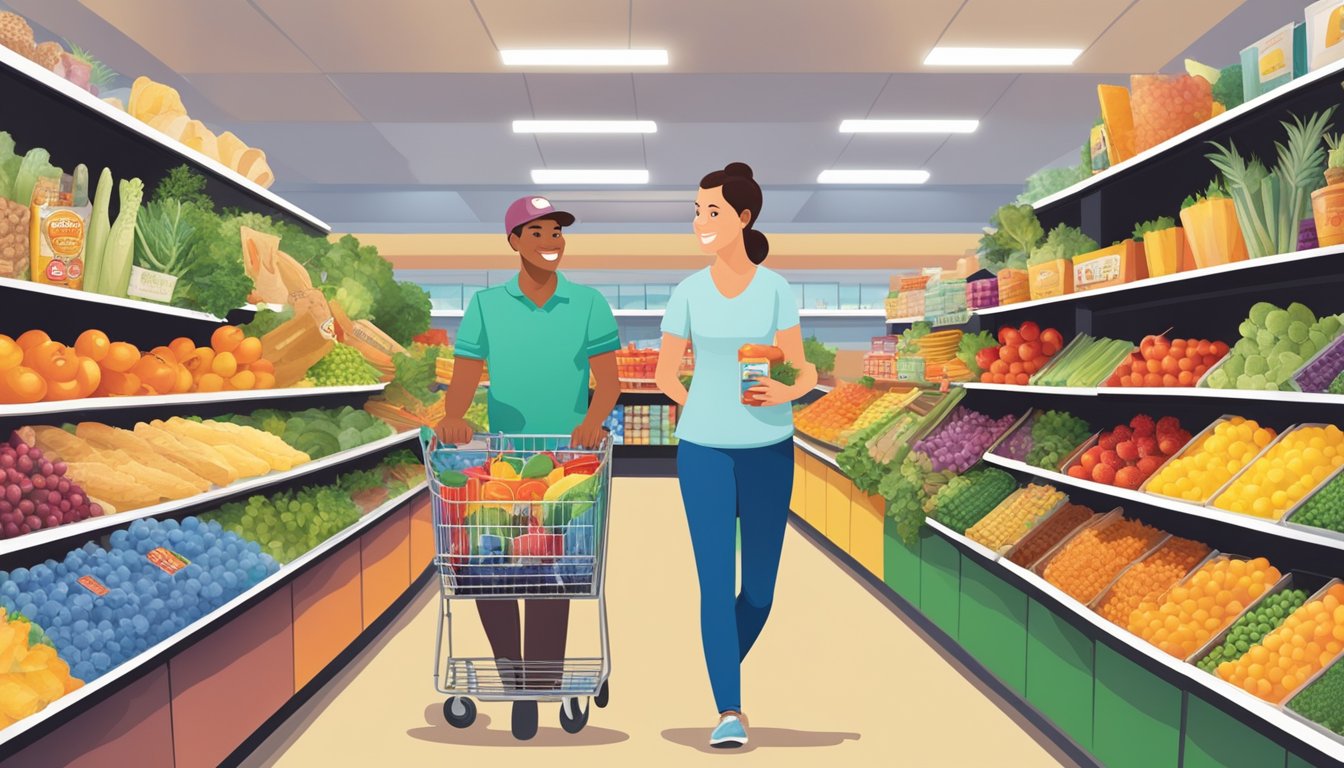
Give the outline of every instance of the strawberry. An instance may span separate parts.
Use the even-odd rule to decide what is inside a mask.
[[[1105,451],[1113,451],[1120,440],[1113,432],[1106,432],[1100,437],[1098,445]]]
[[[1130,427],[1134,430],[1135,434],[1142,436],[1150,436],[1155,434],[1156,430],[1155,424],[1152,418],[1145,414],[1139,414],[1130,421]]]
[[[1108,466],[1114,470],[1118,470],[1127,464],[1115,451],[1106,451],[1102,456],[1100,464]]]
[[[1125,425],[1119,425],[1110,433],[1116,436],[1119,440],[1123,441],[1130,440],[1133,435],[1131,428]]]
[[[1134,441],[1138,449],[1138,453],[1140,458],[1151,456],[1160,456],[1159,442],[1153,437],[1136,437]]]
[[[1180,429],[1180,422],[1176,417],[1170,416],[1164,416],[1156,422],[1155,430],[1157,435],[1160,437],[1164,435]]]
[[[1119,487],[1133,490],[1138,489],[1143,482],[1145,477],[1137,467],[1131,466],[1127,466],[1117,471],[1115,475],[1115,484]]]

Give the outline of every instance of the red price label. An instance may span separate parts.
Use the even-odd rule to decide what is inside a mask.
[[[78,583],[97,597],[105,596],[109,591],[107,587],[94,577],[90,575],[86,575],[79,578],[76,583]]]
[[[163,547],[158,547],[145,554],[148,560],[166,573],[172,575],[186,567],[190,561]]]

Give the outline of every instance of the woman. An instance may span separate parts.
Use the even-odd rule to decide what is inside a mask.
[[[678,424],[678,474],[696,562],[701,598],[702,643],[720,720],[711,737],[713,747],[740,747],[748,741],[741,704],[740,665],[762,630],[771,607],[788,512],[793,473],[792,402],[816,386],[816,371],[805,359],[797,305],[786,279],[761,266],[768,254],[768,239],[755,229],[763,198],[749,165],[733,163],[702,178],[695,202],[694,230],[702,251],[715,255],[711,266],[688,277],[673,291],[662,325],[662,342],[656,377],[660,389],[684,408]],[[793,386],[762,377],[748,393],[759,405],[744,405],[737,350],[745,344],[776,345],[800,372]],[[693,345],[697,362],[689,393],[679,380],[678,368],[689,343]],[[735,596],[737,526],[741,528],[741,593]]]

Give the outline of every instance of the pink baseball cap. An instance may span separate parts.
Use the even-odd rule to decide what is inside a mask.
[[[514,229],[533,221],[540,219],[552,219],[563,227],[571,226],[575,221],[575,217],[570,213],[557,210],[549,200],[540,196],[530,196],[517,199],[509,206],[505,215],[505,227],[506,233],[512,233]]]

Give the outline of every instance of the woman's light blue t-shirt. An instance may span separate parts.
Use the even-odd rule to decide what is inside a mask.
[[[738,349],[745,344],[774,344],[775,333],[799,325],[799,312],[790,286],[782,276],[760,266],[744,292],[729,300],[717,289],[708,268],[695,273],[678,285],[671,295],[661,328],[662,332],[690,340],[694,351],[695,369],[687,403],[678,419],[677,438],[710,448],[749,448],[770,445],[789,439],[793,433],[792,407],[788,404],[775,406],[749,406],[742,403]]]

